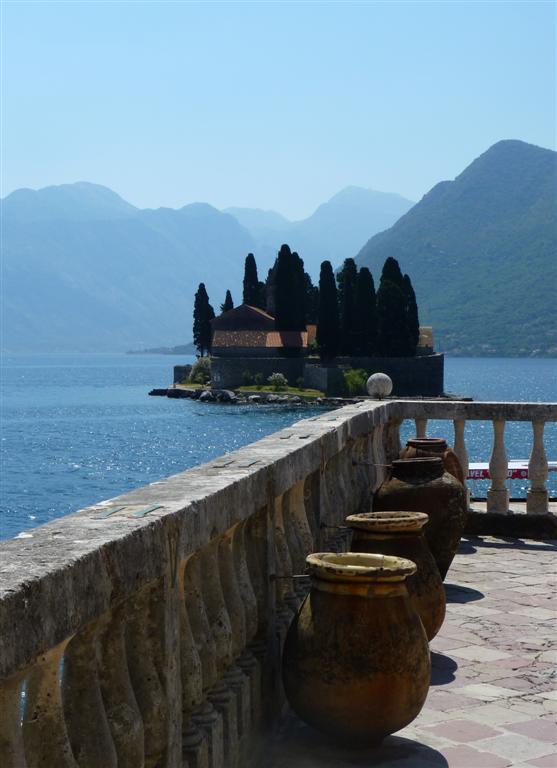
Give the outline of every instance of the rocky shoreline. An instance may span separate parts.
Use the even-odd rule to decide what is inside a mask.
[[[318,397],[312,398],[289,394],[264,391],[253,393],[222,389],[176,387],[164,388],[149,391],[149,396],[164,396],[172,398],[192,399],[207,403],[219,403],[243,405],[292,405],[301,406],[308,405],[312,406],[319,405],[330,408],[357,402],[363,398],[350,398]]]

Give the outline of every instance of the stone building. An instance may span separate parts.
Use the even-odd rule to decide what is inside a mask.
[[[274,317],[262,309],[244,304],[216,317],[212,322],[213,332],[211,372],[213,385],[218,388],[242,385],[245,372],[253,375],[262,374],[265,379],[273,373],[280,372],[293,384],[303,376],[304,358],[309,354],[309,346],[315,337],[316,326],[309,326],[303,331],[282,331],[276,330]]]

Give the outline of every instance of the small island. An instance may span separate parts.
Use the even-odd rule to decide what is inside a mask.
[[[319,286],[314,286],[299,255],[283,244],[265,282],[259,280],[255,258],[251,253],[245,258],[242,303],[235,308],[231,292],[227,290],[220,314],[216,317],[203,282],[195,295],[193,334],[199,357],[195,366],[175,366],[174,384],[205,385],[217,390],[287,390],[300,397],[309,389],[313,396],[365,396],[365,382],[371,373],[384,372],[393,380],[393,394],[397,396],[439,396],[443,394],[444,355],[434,353],[432,327],[420,327],[416,299],[410,277],[402,272],[397,261],[390,257],[385,261],[377,290],[370,270],[366,267],[358,268],[353,258],[347,258],[336,275],[329,260],[321,264]]]

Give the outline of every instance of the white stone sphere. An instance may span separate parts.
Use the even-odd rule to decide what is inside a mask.
[[[393,383],[390,377],[383,373],[374,373],[367,380],[366,386],[368,394],[373,398],[381,399],[382,398],[387,397],[391,394],[393,387]]]

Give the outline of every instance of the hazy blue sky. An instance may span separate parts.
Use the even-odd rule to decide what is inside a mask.
[[[555,4],[548,2],[288,2],[59,2],[2,2],[3,196],[19,186],[38,187],[83,179],[107,185],[140,207],[179,206],[201,199],[219,207],[234,205],[272,208],[292,217],[302,217],[349,183],[399,193],[416,200],[438,181],[456,176],[468,163],[500,138],[516,138],[547,147],[555,147]]]

